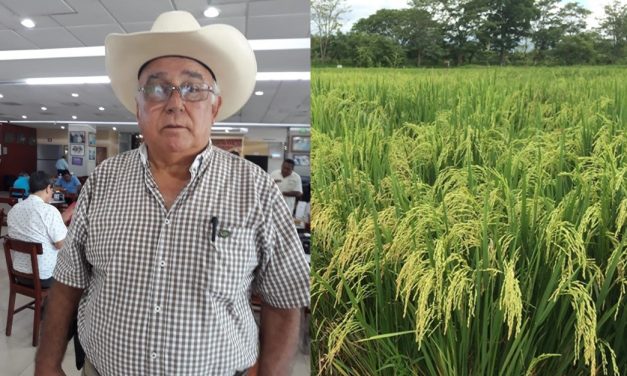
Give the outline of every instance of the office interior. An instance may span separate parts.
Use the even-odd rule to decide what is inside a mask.
[[[279,169],[285,157],[296,160],[295,172],[301,175],[306,192],[310,186],[310,27],[310,2],[306,0],[138,0],[130,1],[108,0],[0,0],[0,197],[7,197],[12,180],[21,172],[40,170],[56,175],[55,161],[62,155],[66,156],[71,172],[83,179],[106,159],[137,147],[142,141],[134,114],[127,111],[116,99],[108,82],[104,62],[104,38],[110,33],[129,33],[149,30],[158,14],[173,10],[184,10],[192,13],[201,26],[224,22],[237,28],[247,37],[255,53],[258,67],[257,82],[251,97],[244,107],[232,116],[213,125],[212,144],[228,151],[234,151],[269,172]],[[35,349],[32,345],[33,313],[27,310],[14,315],[12,336],[0,335],[0,376],[33,375]],[[306,321],[292,375],[309,375],[310,366]],[[5,326],[8,302],[8,279],[5,261],[0,261],[0,323]],[[64,362],[64,369],[69,376],[81,374],[74,366],[74,352],[69,346]],[[0,203],[6,215],[12,205]],[[28,300],[18,295],[17,304],[23,304]],[[2,223],[1,236],[7,233],[6,223]]]

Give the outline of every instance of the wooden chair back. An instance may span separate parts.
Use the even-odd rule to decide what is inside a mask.
[[[26,192],[26,190],[22,188],[15,188],[11,187],[10,189],[9,187],[9,197],[20,198],[25,198]]]
[[[4,250],[9,278],[9,302],[7,313],[6,335],[10,337],[12,330],[13,315],[27,308],[34,309],[33,338],[33,346],[37,346],[39,337],[39,329],[43,304],[49,290],[42,287],[39,275],[38,260],[37,256],[43,254],[42,244],[17,240],[9,237],[5,237],[4,244]],[[21,272],[15,269],[12,251],[30,256],[29,257],[33,273],[27,273]],[[33,301],[16,309],[15,304],[16,293],[33,298]],[[32,282],[32,286],[28,286],[18,281],[18,278]]]
[[[0,203],[7,204],[10,206],[13,206],[18,203],[18,198],[14,197],[0,197]]]

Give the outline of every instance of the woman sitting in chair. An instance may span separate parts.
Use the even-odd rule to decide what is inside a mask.
[[[53,190],[52,181],[44,171],[37,171],[30,175],[29,185],[32,192],[28,198],[16,204],[9,212],[7,216],[8,236],[18,240],[42,243],[43,255],[38,256],[39,273],[43,288],[49,287],[53,280],[52,275],[57,259],[57,252],[62,246],[67,233],[67,229],[64,223],[71,217],[74,208],[64,211],[63,215],[53,206],[47,203],[52,200]],[[27,273],[32,273],[30,259],[26,254],[13,253],[15,270]],[[24,280],[24,284],[31,285],[30,281]]]

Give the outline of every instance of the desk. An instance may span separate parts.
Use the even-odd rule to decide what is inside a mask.
[[[78,195],[79,194],[66,192],[67,193],[64,193],[65,202],[69,204],[77,200]]]
[[[62,213],[67,207],[68,206],[65,200],[53,200],[48,203],[54,206]]]

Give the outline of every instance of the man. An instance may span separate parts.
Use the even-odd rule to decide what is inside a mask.
[[[69,170],[69,166],[65,158],[65,156],[62,156],[56,161],[55,166],[57,170],[57,174],[62,174],[64,170]]]
[[[302,197],[303,191],[301,177],[293,171],[295,163],[292,159],[285,159],[280,170],[273,171],[271,175],[273,179],[277,184],[291,213],[293,214],[296,206],[296,199]]]
[[[23,189],[24,189],[24,195],[18,194],[14,192],[11,196],[17,197],[21,197],[26,198],[30,194],[29,175],[28,173],[24,172],[20,172],[20,173],[17,178],[14,182],[12,188]]]
[[[8,236],[18,240],[41,243],[43,252],[38,258],[39,275],[41,280],[42,287],[49,287],[52,283],[53,270],[56,264],[58,251],[62,246],[67,233],[66,227],[64,223],[72,214],[71,210],[65,211],[63,215],[53,206],[48,204],[52,199],[53,190],[50,177],[44,171],[37,171],[30,175],[30,186],[33,192],[28,198],[16,204],[9,212],[7,218]],[[21,253],[14,253],[14,265],[16,270],[26,273],[32,273],[31,261],[29,256]]]
[[[78,194],[81,187],[81,184],[77,177],[73,175],[72,176],[68,169],[61,172],[61,177],[57,178],[55,182],[55,186],[64,189],[68,193],[76,195]]]
[[[177,11],[160,14],[150,32],[109,35],[106,40],[106,64],[114,93],[129,111],[135,112],[144,142],[138,149],[108,159],[96,168],[82,189],[66,243],[59,257],[40,349],[36,358],[36,375],[60,375],[69,322],[78,304],[78,332],[87,357],[84,370],[86,375],[241,375],[257,361],[260,375],[289,375],[292,357],[297,346],[300,312],[309,300],[309,274],[302,247],[280,193],[270,177],[252,163],[210,146],[211,124],[235,113],[248,99],[255,85],[256,61],[247,40],[238,30],[226,25],[212,25],[201,28],[190,13]],[[260,337],[248,302],[251,291],[262,297]]]

